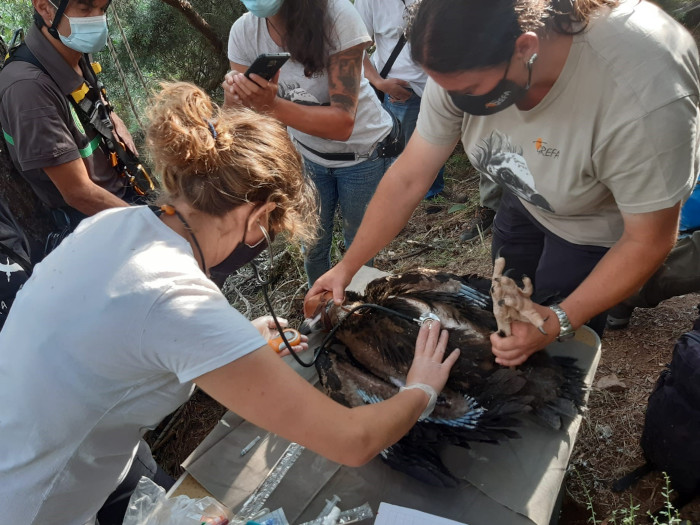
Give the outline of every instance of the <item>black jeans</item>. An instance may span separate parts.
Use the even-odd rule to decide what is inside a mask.
[[[142,439],[139,443],[137,452],[130,469],[122,482],[108,498],[97,515],[97,525],[122,525],[130,498],[142,476],[148,477],[167,491],[174,485],[175,480],[163,471],[156,463],[146,442]]]
[[[531,278],[535,289],[534,297],[539,302],[548,299],[564,300],[587,277],[600,260],[609,250],[605,247],[573,244],[555,235],[539,223],[524,207],[512,193],[505,190],[493,224],[492,235],[492,257],[501,256],[506,259],[506,269],[512,269],[511,277],[517,279],[525,275]],[[606,312],[602,312],[586,323],[601,336],[605,328]]]

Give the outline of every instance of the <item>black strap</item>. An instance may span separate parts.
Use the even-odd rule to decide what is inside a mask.
[[[328,153],[320,152],[308,146],[297,140],[298,143],[307,150],[317,156],[326,160],[333,161],[353,161],[357,159],[356,153]]]
[[[53,19],[51,27],[47,27],[48,31],[55,39],[60,40],[60,36],[58,32],[58,26],[64,14],[64,12],[68,5],[68,0],[61,0],[58,6],[57,11]]]
[[[113,130],[113,125],[109,117],[111,109],[104,87],[90,65],[90,58],[88,54],[83,54],[85,66],[81,66],[89,91],[85,95],[81,102],[76,102],[72,96],[67,97],[83,125],[94,129],[101,138],[104,152],[108,155],[114,153],[123,165],[130,184],[140,195],[147,195],[154,187],[153,181],[137,157],[129,151],[116,137]],[[12,52],[5,65],[13,61],[22,61],[30,63],[36,66],[53,79],[46,69],[31,51],[26,44],[24,42]],[[101,96],[105,98],[106,104],[102,100]]]
[[[45,68],[31,51],[25,43],[22,43],[11,51],[8,58],[4,63],[3,69],[10,63],[16,61],[21,61],[30,63],[35,66],[48,75],[48,71]]]
[[[393,66],[395,61],[402,50],[406,42],[406,37],[403,31],[393,50],[383,68],[380,73],[380,78],[387,78],[387,76]],[[402,1],[405,7],[405,0],[402,0]]]
[[[381,78],[386,78],[388,74],[393,66],[395,61],[402,50],[406,42],[405,34],[402,33],[398,41],[389,58],[380,73]]]

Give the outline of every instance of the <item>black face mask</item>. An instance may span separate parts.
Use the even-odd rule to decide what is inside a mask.
[[[211,275],[220,274],[230,275],[254,259],[268,247],[268,238],[271,243],[274,238],[274,232],[267,233],[263,226],[259,225],[265,236],[255,245],[251,246],[245,243],[245,239],[240,243],[234,249],[222,262],[215,266],[210,268]]]
[[[538,54],[533,54],[527,63],[528,71],[528,80],[526,86],[523,87],[505,78],[508,72],[509,64],[503,77],[495,87],[489,92],[483,95],[476,95],[450,94],[451,99],[456,106],[463,111],[471,115],[480,116],[484,116],[491,115],[503,110],[512,105],[522,98],[530,88],[530,84],[532,71],[532,66]]]

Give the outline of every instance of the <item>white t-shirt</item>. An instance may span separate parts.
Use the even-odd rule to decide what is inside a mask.
[[[365,24],[369,33],[376,45],[376,50],[370,58],[378,73],[380,73],[393,51],[406,25],[404,18],[406,7],[412,5],[416,0],[405,0],[405,5],[402,0],[355,0],[354,4]],[[409,82],[412,89],[418,96],[422,96],[428,76],[419,65],[412,60],[410,52],[410,45],[408,41],[401,50],[386,78],[396,78]]]
[[[360,70],[361,79],[359,97],[353,132],[347,141],[336,141],[313,136],[289,127],[288,130],[293,139],[323,153],[355,153],[363,155],[371,153],[382,139],[388,135],[392,127],[391,117],[383,110],[375,93]],[[232,25],[229,37],[228,56],[231,62],[249,66],[259,54],[285,52],[271,38],[264,18],[259,18],[247,12]],[[303,64],[294,61],[292,56],[281,69],[279,81],[279,96],[293,102],[305,105],[328,105],[330,100],[327,71],[315,74],[310,78],[305,77]],[[328,0],[328,7],[332,30],[329,56],[371,40],[359,15],[348,0]],[[300,154],[314,162],[327,167],[351,166],[363,160],[343,161],[329,161],[318,157],[299,145]]]
[[[671,207],[691,194],[699,167],[698,101],[700,94],[700,65],[697,48],[690,34],[654,4],[627,0],[611,11],[606,9],[593,19],[585,31],[575,36],[563,70],[550,91],[538,105],[529,111],[521,111],[514,105],[491,116],[469,116],[456,107],[446,91],[430,80],[426,87],[417,126],[420,135],[433,144],[451,144],[460,135],[471,162],[482,173],[516,194],[535,219],[555,234],[574,244],[610,247],[619,239],[623,231],[622,212],[633,214],[651,212]]]
[[[41,263],[18,295],[0,337],[0,475],[0,512],[3,523],[81,525],[91,519],[128,469],[140,437],[188,399],[194,387],[192,380],[239,358],[266,344],[257,330],[229,304],[220,291],[199,269],[188,242],[162,223],[147,206],[111,209],[86,220]]]

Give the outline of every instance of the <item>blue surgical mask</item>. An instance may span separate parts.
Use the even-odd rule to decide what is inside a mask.
[[[95,53],[103,49],[106,44],[108,35],[108,31],[106,15],[87,17],[70,17],[63,15],[69,22],[71,32],[69,36],[64,36],[59,34],[60,40],[68,47],[76,51],[83,53]]]
[[[261,18],[265,18],[276,15],[282,5],[283,0],[242,0],[242,2],[248,10],[250,12],[255,16]]]

